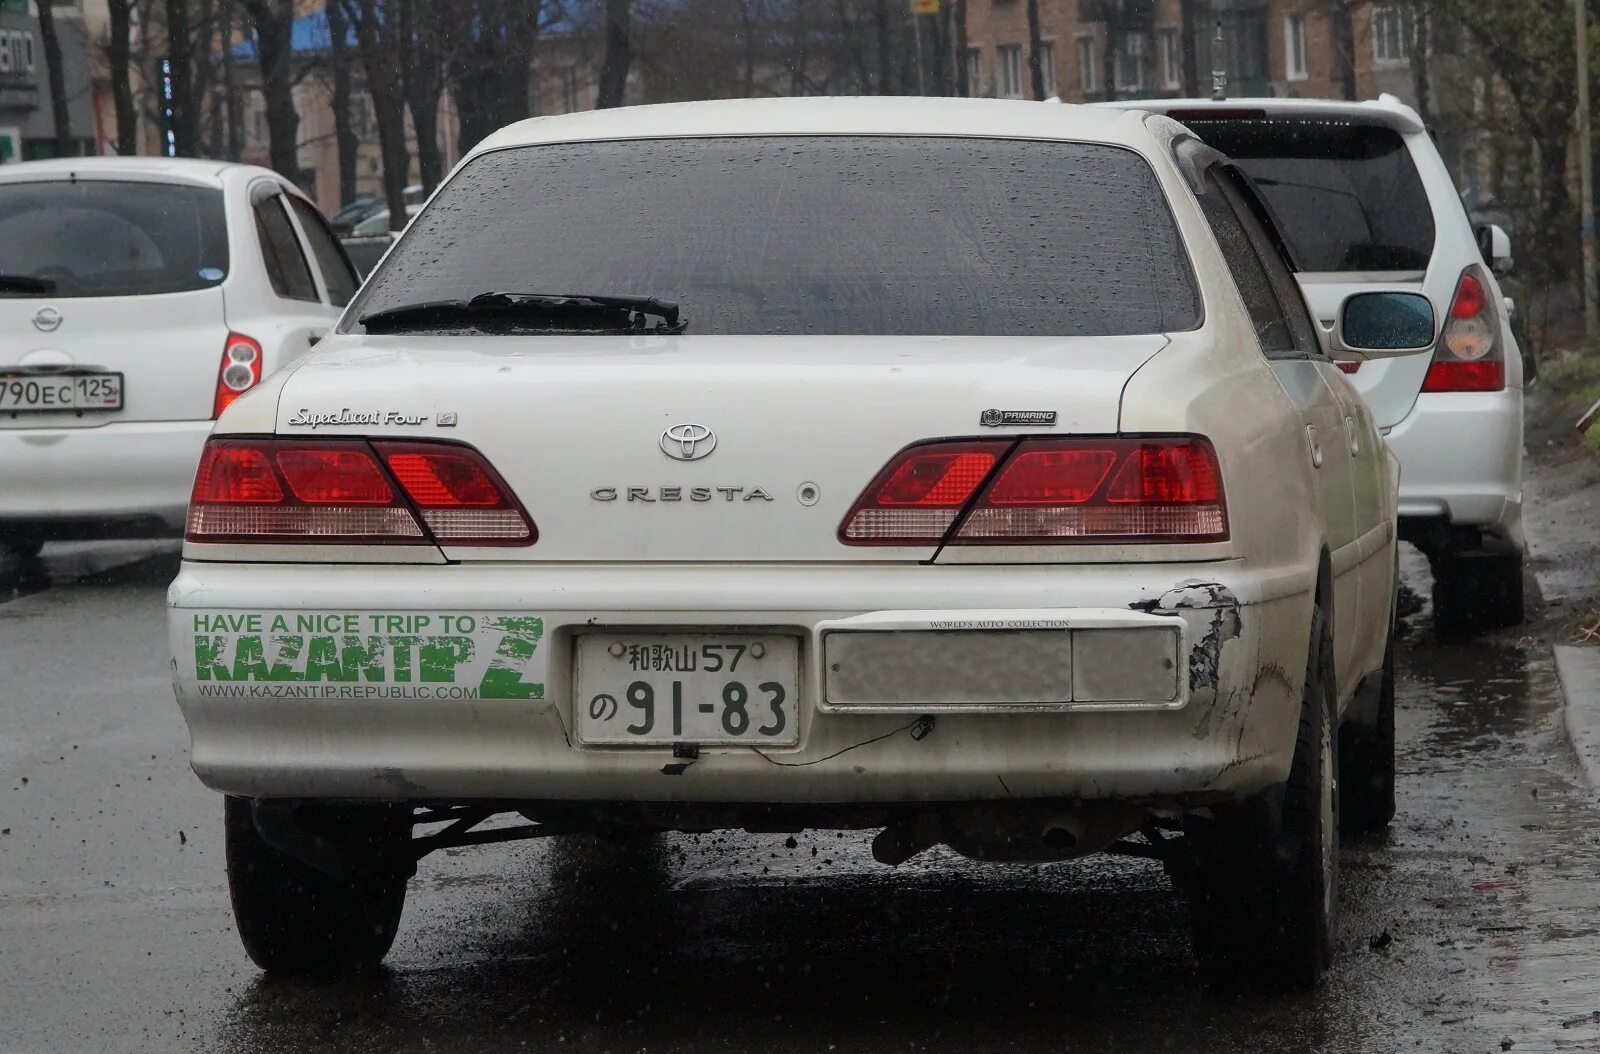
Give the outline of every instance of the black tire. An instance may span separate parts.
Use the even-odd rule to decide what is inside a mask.
[[[1334,729],[1330,632],[1319,606],[1313,611],[1311,645],[1292,766],[1287,784],[1253,801],[1217,811],[1212,825],[1195,832],[1195,871],[1189,891],[1195,953],[1210,979],[1224,983],[1240,981],[1271,990],[1305,990],[1315,987],[1332,961],[1337,899],[1338,851],[1338,740]]]
[[[307,825],[358,867],[345,881],[334,878],[267,843],[255,821],[250,800],[231,796],[225,799],[226,860],[231,898],[239,935],[249,958],[270,975],[319,976],[374,965],[389,951],[397,932],[412,864],[399,853],[409,835],[409,807],[304,803],[295,807],[296,821]]]
[[[1382,673],[1375,723],[1371,727],[1357,722],[1346,723],[1340,730],[1339,755],[1340,818],[1343,832],[1351,834],[1373,834],[1384,830],[1394,818],[1396,807],[1395,670],[1395,636],[1391,625]]]
[[[1524,598],[1523,555],[1516,552],[1492,551],[1444,553],[1432,559],[1434,621],[1436,630],[1444,637],[1458,638],[1521,624],[1525,618]]]

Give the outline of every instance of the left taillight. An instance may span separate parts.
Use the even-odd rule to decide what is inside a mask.
[[[259,343],[252,338],[239,333],[230,333],[226,341],[219,367],[214,402],[213,419],[219,418],[233,401],[260,382],[262,370],[262,349]]]
[[[988,545],[1117,542],[1215,542],[1229,538],[1220,468],[1212,444],[1198,435],[1059,439],[989,440],[923,444],[902,450],[865,490],[839,529],[840,541],[853,545],[919,545],[935,542]]]
[[[286,544],[423,544],[525,546],[537,540],[535,527],[507,486],[476,450],[456,443],[218,437],[207,442],[197,472],[189,510],[186,536],[189,541]]]
[[[1499,332],[1500,321],[1491,297],[1487,276],[1478,265],[1469,265],[1461,275],[1422,387],[1426,393],[1499,391],[1505,388],[1505,360]]]

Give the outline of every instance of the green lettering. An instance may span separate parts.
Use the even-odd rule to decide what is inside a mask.
[[[344,680],[357,681],[363,673],[368,682],[381,682],[386,680],[386,648],[383,638],[369,635],[364,642],[360,636],[348,635],[343,638],[342,661]]]
[[[228,671],[220,659],[226,647],[226,638],[222,636],[206,636],[196,635],[194,639],[196,672],[196,680],[201,681],[213,680],[222,681],[230,680]]]
[[[262,639],[259,635],[242,635],[237,640],[231,679],[237,681],[255,680],[264,681],[270,680],[270,674],[265,658],[265,651]]]
[[[276,661],[272,665],[268,679],[277,682],[296,682],[305,680],[305,673],[293,668],[292,663],[299,658],[304,644],[304,638],[299,635],[282,635],[274,637],[280,646]]]
[[[543,634],[543,619],[531,617],[510,617],[485,619],[485,628],[498,628],[503,635],[495,654],[480,681],[480,697],[488,699],[544,699],[544,683],[525,683],[522,679],[523,672],[534,654]]]
[[[309,682],[325,680],[332,682],[352,681],[356,679],[356,673],[353,668],[348,675],[340,660],[340,655],[335,638],[331,636],[316,636],[310,638],[307,644],[307,659],[304,679]]]
[[[420,680],[424,682],[453,683],[455,679],[455,667],[471,658],[475,648],[472,639],[464,636],[432,636],[424,639],[419,651]]]

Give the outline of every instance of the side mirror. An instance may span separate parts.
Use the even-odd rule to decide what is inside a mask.
[[[1514,268],[1510,238],[1506,231],[1497,224],[1483,224],[1475,228],[1475,235],[1480,252],[1484,261],[1496,275],[1510,274]]]
[[[1333,348],[1336,357],[1359,359],[1409,354],[1431,350],[1435,340],[1435,316],[1432,304],[1426,295],[1409,291],[1372,291],[1352,294],[1340,306],[1333,336]]]

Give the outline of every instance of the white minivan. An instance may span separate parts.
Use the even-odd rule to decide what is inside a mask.
[[[28,555],[48,539],[159,535],[180,532],[199,452],[213,421],[235,398],[281,366],[303,355],[329,330],[359,284],[354,272],[320,212],[284,178],[262,168],[211,161],[122,157],[61,159],[0,167],[0,550]]]

